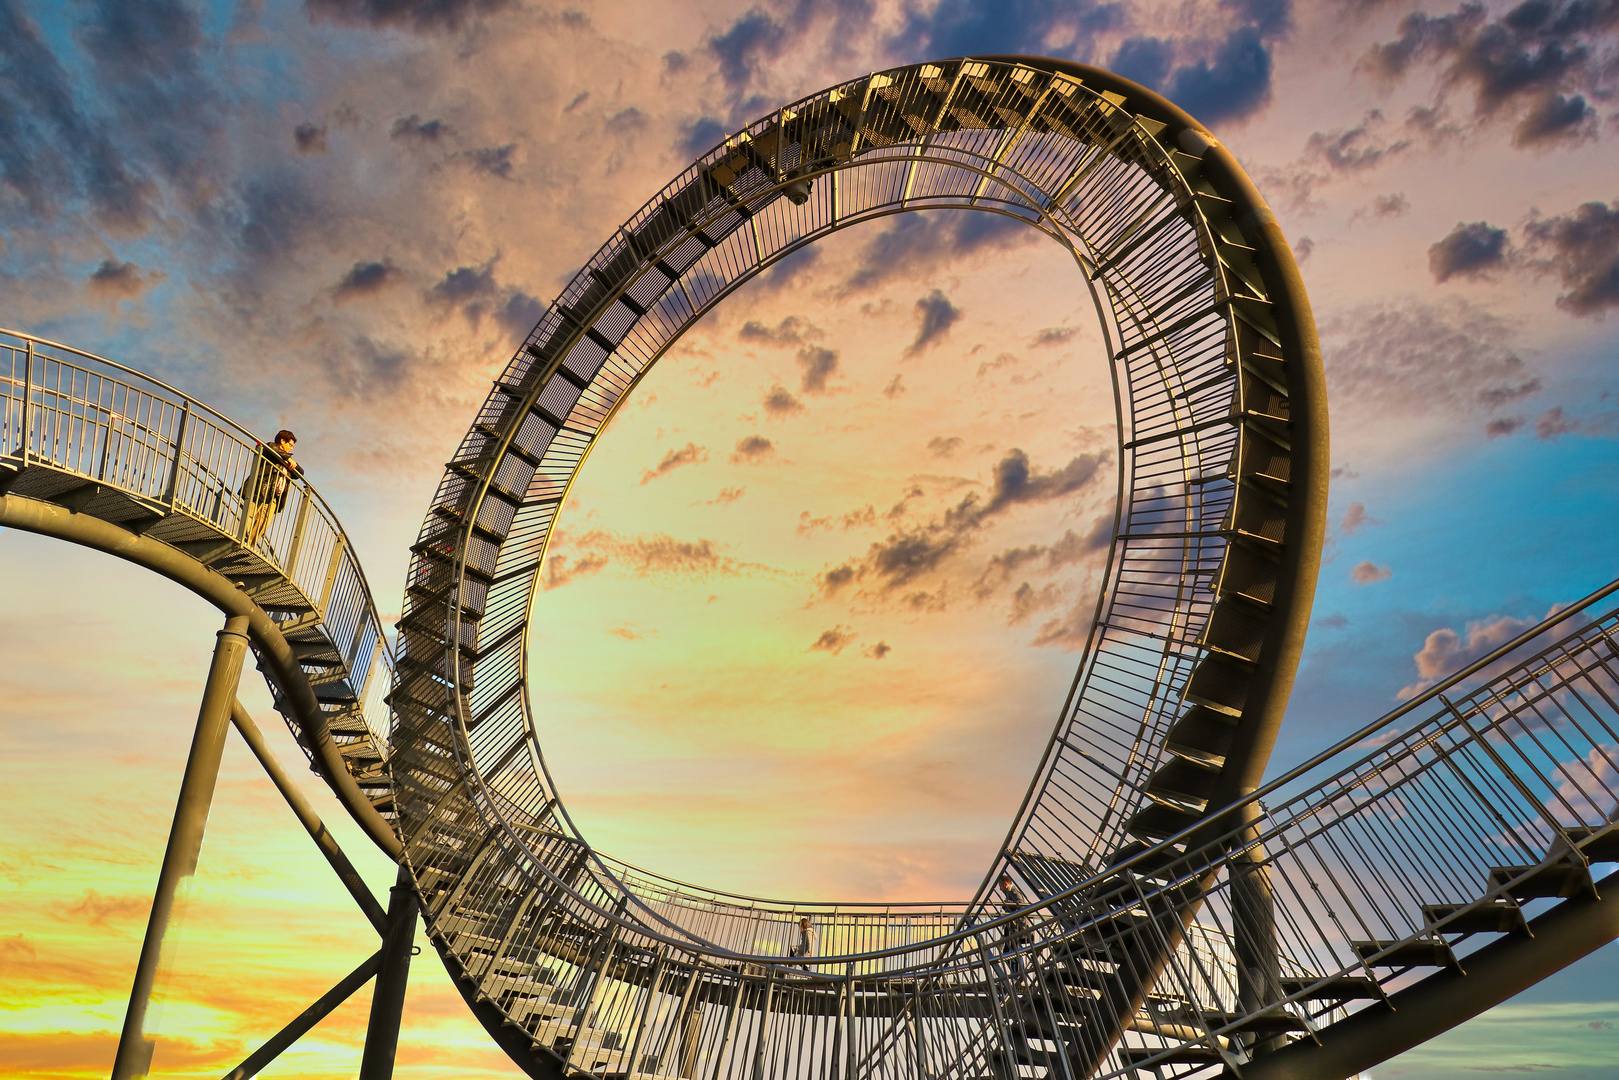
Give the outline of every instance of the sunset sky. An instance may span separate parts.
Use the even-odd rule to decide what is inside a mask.
[[[1215,129],[1257,180],[1296,250],[1322,332],[1333,422],[1331,525],[1306,657],[1271,768],[1282,769],[1619,572],[1619,6],[1598,0],[1415,4],[1415,0],[910,0],[540,3],[535,0],[0,0],[0,323],[109,356],[169,381],[264,435],[291,426],[307,473],[342,516],[390,624],[398,614],[408,547],[445,461],[516,344],[594,249],[695,155],[774,106],[878,67],[965,54],[1038,53],[1107,66],[1164,92]],[[677,343],[614,420],[561,516],[530,638],[545,752],[575,821],[599,849],[658,872],[748,894],[826,899],[949,899],[969,896],[1014,813],[1080,658],[1116,476],[1111,388],[1091,300],[1071,259],[1043,237],[976,217],[933,213],[886,219],[835,236],[751,283]],[[109,1069],[218,616],[184,591],[103,556],[4,531],[0,557],[0,1077],[104,1076]],[[221,1075],[373,950],[368,928],[239,741],[233,741],[155,1016],[159,1075]],[[1501,1070],[1619,1079],[1619,948],[1610,947],[1486,1016],[1374,1072],[1424,1080]],[[415,962],[397,1075],[411,1079],[518,1075],[472,1020],[429,948]],[[358,1068],[367,990],[263,1075],[339,1078]],[[393,873],[307,772],[306,789],[381,895]],[[299,757],[251,667],[241,695],[286,762]],[[996,478],[1010,467],[1042,480],[1032,498],[996,504]],[[925,538],[927,559],[890,557]],[[971,497],[994,513],[951,514]]]

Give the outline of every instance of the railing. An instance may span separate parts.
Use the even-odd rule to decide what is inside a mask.
[[[391,682],[392,657],[362,569],[331,509],[306,480],[291,480],[285,505],[254,545],[246,545],[247,501],[243,493],[259,453],[254,435],[209,407],[159,381],[107,359],[18,331],[0,329],[0,466],[12,471],[43,468],[83,480],[80,490],[91,496],[101,489],[119,492],[141,526],[179,514],[208,526],[208,533],[247,549],[264,570],[291,583],[318,614],[325,634],[346,664],[345,670],[374,744],[385,752],[388,714],[382,698]],[[288,621],[293,613],[277,610],[271,617]]]

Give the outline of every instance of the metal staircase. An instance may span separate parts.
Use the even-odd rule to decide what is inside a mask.
[[[360,564],[330,507],[302,480],[292,483],[287,504],[256,545],[246,545],[243,488],[256,454],[254,436],[188,395],[112,361],[20,332],[0,329],[0,493],[7,509],[0,521],[29,529],[66,516],[116,527],[107,542],[127,548],[139,542],[162,562],[162,572],[194,576],[243,596],[264,618],[279,655],[266,655],[264,641],[254,646],[280,711],[307,754],[329,740],[336,753],[324,766],[338,765],[383,822],[392,822],[392,782],[385,765],[387,712],[383,699],[392,681],[392,658]]]

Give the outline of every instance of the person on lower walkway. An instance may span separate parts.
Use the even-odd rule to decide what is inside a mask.
[[[796,943],[789,949],[788,956],[795,958],[804,958],[816,955],[816,932],[810,917],[806,916],[800,919],[798,935]],[[805,971],[809,971],[809,965],[799,963],[798,967]]]
[[[1018,975],[1022,968],[1021,950],[1032,942],[1032,935],[1029,931],[1027,916],[1011,919],[1003,925],[1000,951],[1003,957],[1011,956],[1010,967],[1014,976]],[[998,889],[1001,895],[1000,906],[1003,915],[1012,915],[1028,907],[1028,903],[1009,873],[1003,871],[998,878]]]
[[[273,444],[257,443],[252,469],[241,490],[245,500],[246,514],[243,541],[248,547],[256,547],[266,531],[273,517],[285,508],[292,480],[304,472],[292,455],[297,438],[291,430],[282,429],[276,435]]]

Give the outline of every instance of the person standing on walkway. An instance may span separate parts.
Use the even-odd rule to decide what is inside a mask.
[[[789,949],[788,956],[796,958],[804,958],[816,955],[816,932],[811,919],[806,915],[800,919],[797,942]],[[807,972],[810,967],[806,964],[799,964],[798,967]]]
[[[1021,951],[1033,941],[1027,915],[1010,919],[1003,926],[1000,947],[1002,958],[1010,957],[1010,966],[1014,976],[1021,973],[1023,963]],[[1003,915],[1015,915],[1028,907],[1028,903],[1009,873],[1003,871],[998,878],[997,886],[1001,896],[1000,907]]]
[[[273,444],[257,443],[253,467],[241,490],[246,502],[246,518],[243,540],[248,547],[256,547],[267,529],[273,516],[285,508],[292,479],[303,474],[303,469],[292,456],[297,437],[289,430],[283,429],[277,432]]]

